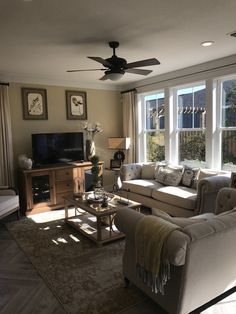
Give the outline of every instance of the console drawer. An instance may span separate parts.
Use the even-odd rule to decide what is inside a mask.
[[[73,169],[60,169],[55,171],[55,177],[56,181],[62,181],[70,179],[72,180],[73,178]]]
[[[67,191],[72,191],[73,193],[73,189],[74,185],[73,181],[70,180],[66,181],[56,182],[56,193],[59,193]]]

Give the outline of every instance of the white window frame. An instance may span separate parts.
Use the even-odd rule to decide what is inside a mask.
[[[205,131],[205,148],[206,146],[206,126],[201,128],[179,128],[178,123],[178,98],[177,93],[178,95],[178,90],[190,88],[193,88],[199,86],[205,85],[205,90],[207,86],[205,81],[201,81],[199,82],[192,82],[188,84],[185,84],[173,87],[173,117],[175,117],[173,120],[173,130],[175,134],[175,145],[176,151],[175,156],[171,161],[177,164],[180,164],[179,151],[179,132],[186,132],[191,131],[189,132],[198,131]],[[205,167],[207,161],[205,155],[205,162],[200,164]]]
[[[138,121],[137,132],[138,144],[137,142],[138,147],[138,151],[137,158],[138,162],[147,162],[146,158],[147,154],[147,151],[146,134],[151,132],[155,132],[156,134],[161,133],[165,133],[165,129],[153,130],[155,129],[146,129],[146,106],[145,97],[163,93],[165,99],[165,93],[164,89],[160,89],[162,90],[152,91],[153,92],[139,94],[137,98],[138,99],[137,103],[138,111]],[[166,110],[165,112],[165,128],[166,126]],[[166,108],[166,103],[165,105],[165,110]],[[166,133],[165,135],[165,140],[166,138]],[[166,151],[165,154],[166,156]]]
[[[218,160],[216,167],[222,170],[231,171],[236,171],[236,165],[231,168],[232,167],[224,167],[223,164],[223,160],[222,139],[222,135],[223,131],[236,131],[236,126],[234,127],[223,127],[222,124],[223,117],[222,116],[222,85],[224,81],[235,80],[236,82],[236,75],[229,75],[217,79],[213,82],[215,82],[216,90],[216,100],[217,98],[216,105],[216,113],[215,117],[216,121],[216,131],[218,144],[217,157],[217,162]]]

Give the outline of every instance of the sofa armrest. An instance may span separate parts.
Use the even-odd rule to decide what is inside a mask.
[[[185,261],[187,246],[190,240],[189,236],[183,232],[179,230],[174,230],[170,235],[167,240],[165,247],[166,253],[171,264],[177,266],[181,266],[185,264]],[[135,235],[136,227],[140,219],[144,217],[144,215],[132,209],[127,208],[123,209],[120,209],[117,213],[114,220],[115,224],[119,231],[125,233],[126,237],[126,243],[127,241],[132,248],[135,244]],[[153,216],[153,219],[158,219],[157,217]]]
[[[220,190],[217,195],[216,201],[216,205],[215,214],[217,215],[221,213],[230,211],[231,210],[236,208],[236,190],[235,188],[225,187],[221,189]]]
[[[144,214],[129,208],[125,208],[123,209],[119,209],[119,210],[115,216],[114,221],[116,226],[119,230],[120,231],[124,233],[133,241],[135,240],[135,231],[137,224],[142,217],[144,217]]]
[[[122,181],[132,180],[134,179],[138,179],[142,176],[141,175],[142,164],[136,163],[131,163],[129,164],[124,164],[121,166],[120,173],[120,177]]]
[[[230,176],[224,175],[215,175],[217,176],[213,176],[202,179],[198,182],[197,193],[197,213],[195,214],[200,214],[206,212],[215,212],[216,204],[216,198],[218,193],[220,189],[224,187],[228,187],[230,183]]]
[[[0,186],[0,195],[4,196],[9,195],[18,195],[18,190],[16,188],[7,186]]]

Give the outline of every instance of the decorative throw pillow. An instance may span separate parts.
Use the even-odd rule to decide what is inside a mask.
[[[178,186],[181,181],[182,177],[182,171],[176,170],[168,170],[167,168],[165,180],[164,184],[167,185],[174,186]]]
[[[154,179],[155,175],[156,163],[150,163],[148,164],[144,164],[142,165],[141,176],[142,179]]]
[[[197,177],[197,175],[199,171],[199,169],[197,168],[191,168],[186,166],[184,170],[184,171],[181,183],[182,185],[188,187],[192,187]]]
[[[161,166],[158,168],[158,172],[156,177],[156,181],[165,185],[178,186],[182,178],[182,167],[174,169],[172,166],[163,167]]]
[[[159,166],[157,171],[156,173],[155,180],[160,183],[164,184],[166,174],[165,167],[166,166]]]

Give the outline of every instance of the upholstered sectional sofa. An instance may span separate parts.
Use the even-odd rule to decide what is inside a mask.
[[[230,173],[219,171],[215,171],[211,169],[197,169],[159,163],[133,163],[131,164],[123,164],[120,171],[120,175],[122,183],[121,195],[129,199],[139,202],[148,207],[152,208],[153,213],[157,209],[162,210],[174,216],[188,217],[207,212],[213,212],[215,208],[215,202],[218,191],[223,187],[229,186],[230,180]]]
[[[165,213],[159,211],[156,216],[150,216],[151,219],[166,220],[178,226],[179,230],[174,230],[168,237],[164,245],[166,256],[170,264],[170,277],[164,288],[164,294],[152,292],[151,288],[140,279],[136,271],[136,227],[145,215],[128,208],[119,210],[115,218],[115,223],[118,229],[126,235],[126,244],[123,259],[123,274],[126,281],[130,281],[142,290],[157,303],[170,314],[186,314],[192,311],[232,288],[236,286],[236,269],[235,265],[236,255],[236,189],[228,188],[224,188],[220,190],[217,199],[217,204],[215,213],[207,213],[194,217],[186,218],[172,217]]]

